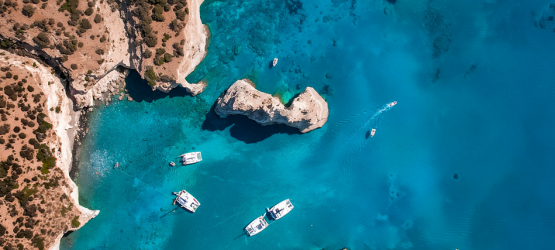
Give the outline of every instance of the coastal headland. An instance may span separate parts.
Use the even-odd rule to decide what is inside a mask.
[[[43,65],[38,61],[2,51],[0,55],[1,76],[0,111],[2,118],[2,124],[0,128],[0,147],[4,147],[0,154],[2,167],[0,168],[1,190],[0,196],[4,199],[0,204],[0,242],[2,246],[24,249],[33,249],[56,248],[63,234],[68,231],[76,230],[97,215],[99,211],[92,211],[79,205],[77,187],[69,177],[73,141],[70,134],[73,105],[59,79],[51,73],[52,69]]]
[[[205,83],[189,83],[185,79],[205,57],[209,29],[201,22],[199,9],[203,0],[120,1],[116,0],[68,0],[58,1],[0,0],[0,88],[0,110],[2,116],[0,142],[5,149],[1,151],[0,158],[1,197],[0,204],[0,245],[15,249],[58,249],[60,240],[65,233],[76,230],[99,213],[79,206],[77,187],[69,176],[72,160],[73,145],[80,128],[79,118],[82,113],[98,104],[110,102],[112,97],[132,99],[123,90],[128,70],[137,70],[153,90],[167,92],[179,86],[185,88],[192,96],[204,91]]]

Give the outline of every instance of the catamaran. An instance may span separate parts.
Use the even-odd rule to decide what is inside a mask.
[[[287,199],[270,208],[266,209],[270,216],[273,220],[277,220],[281,218],[291,211],[294,207],[290,201],[291,200]]]
[[[253,236],[257,234],[263,230],[269,225],[267,221],[265,220],[265,216],[263,215],[254,220],[246,226],[244,230],[245,230],[248,236]]]
[[[172,193],[177,196],[174,200],[173,204],[175,205],[177,203],[183,208],[193,213],[197,210],[196,209],[200,206],[200,203],[189,193],[185,190],[181,190],[183,191],[177,192]]]
[[[272,67],[275,67],[276,66],[278,62],[278,58],[274,58],[272,63]]]
[[[179,156],[183,159],[181,159],[183,165],[187,165],[196,163],[202,161],[202,159],[201,152],[188,152],[190,153],[186,153]]]

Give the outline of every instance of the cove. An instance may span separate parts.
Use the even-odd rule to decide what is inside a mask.
[[[550,193],[553,188],[555,137],[554,72],[555,32],[536,22],[550,9],[548,1],[381,1],[251,0],[247,1],[206,1],[201,8],[201,17],[212,33],[207,57],[187,79],[191,82],[208,81],[206,92],[194,97],[188,96],[178,89],[166,94],[144,90],[146,83],[132,73],[127,80],[127,88],[137,101],[117,101],[106,107],[97,107],[90,115],[89,133],[78,150],[79,168],[75,177],[83,206],[102,211],[97,218],[62,240],[62,249],[336,249],[344,247],[351,249],[546,249],[554,243],[555,196]],[[330,107],[330,118],[324,127],[306,134],[281,126],[263,127],[241,116],[220,119],[211,110],[218,96],[236,80],[242,78],[253,79],[259,90],[281,96],[285,102],[307,86],[313,87],[324,96]],[[293,211],[254,237],[241,236],[243,227],[271,206],[287,198],[295,205]],[[194,215],[182,210],[172,212],[171,192],[182,189],[190,191],[202,204]],[[169,167],[168,163],[179,155],[194,150],[203,152],[203,162],[190,166]],[[397,106],[369,120],[384,104],[397,100]],[[366,134],[370,128],[377,128],[376,136],[367,139]],[[115,162],[120,162],[123,173],[111,169]],[[275,68],[268,67],[275,56],[280,60]]]

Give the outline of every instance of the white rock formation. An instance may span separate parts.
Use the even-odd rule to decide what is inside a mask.
[[[326,123],[329,113],[327,102],[312,88],[308,87],[298,96],[293,101],[290,107],[285,107],[280,101],[278,97],[274,97],[269,94],[256,90],[253,84],[247,80],[243,79],[237,81],[228,89],[224,95],[218,98],[215,111],[220,117],[224,118],[229,115],[240,114],[246,116],[262,125],[269,125],[278,123],[297,128],[303,133],[308,132],[321,127]]]

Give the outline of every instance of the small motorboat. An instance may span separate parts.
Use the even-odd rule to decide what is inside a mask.
[[[181,190],[183,191],[177,192],[172,193],[177,196],[174,200],[173,204],[175,205],[177,203],[183,208],[193,213],[195,212],[197,208],[201,205],[192,195],[185,190]]]
[[[183,159],[181,159],[183,165],[187,165],[196,163],[202,161],[202,159],[201,152],[189,152],[191,153],[186,153],[179,156]]]
[[[119,162],[116,162],[116,163],[113,168],[114,169],[118,169],[120,165]]]
[[[244,229],[246,232],[248,236],[253,236],[257,234],[263,230],[269,225],[267,221],[265,220],[265,216],[263,215],[254,220],[245,227]]]
[[[172,161],[168,164],[173,167],[174,165],[175,167],[175,163]]]
[[[276,66],[278,62],[278,58],[274,58],[272,63],[272,67],[275,67]]]
[[[397,103],[397,101],[395,101],[390,103],[389,102],[388,107],[392,107],[396,105]]]
[[[271,219],[276,220],[280,219],[281,218],[291,211],[294,207],[290,201],[291,200],[287,199],[270,208],[266,209],[269,214]]]
[[[375,135],[376,131],[376,129],[374,128],[372,128],[370,135],[372,137]]]

